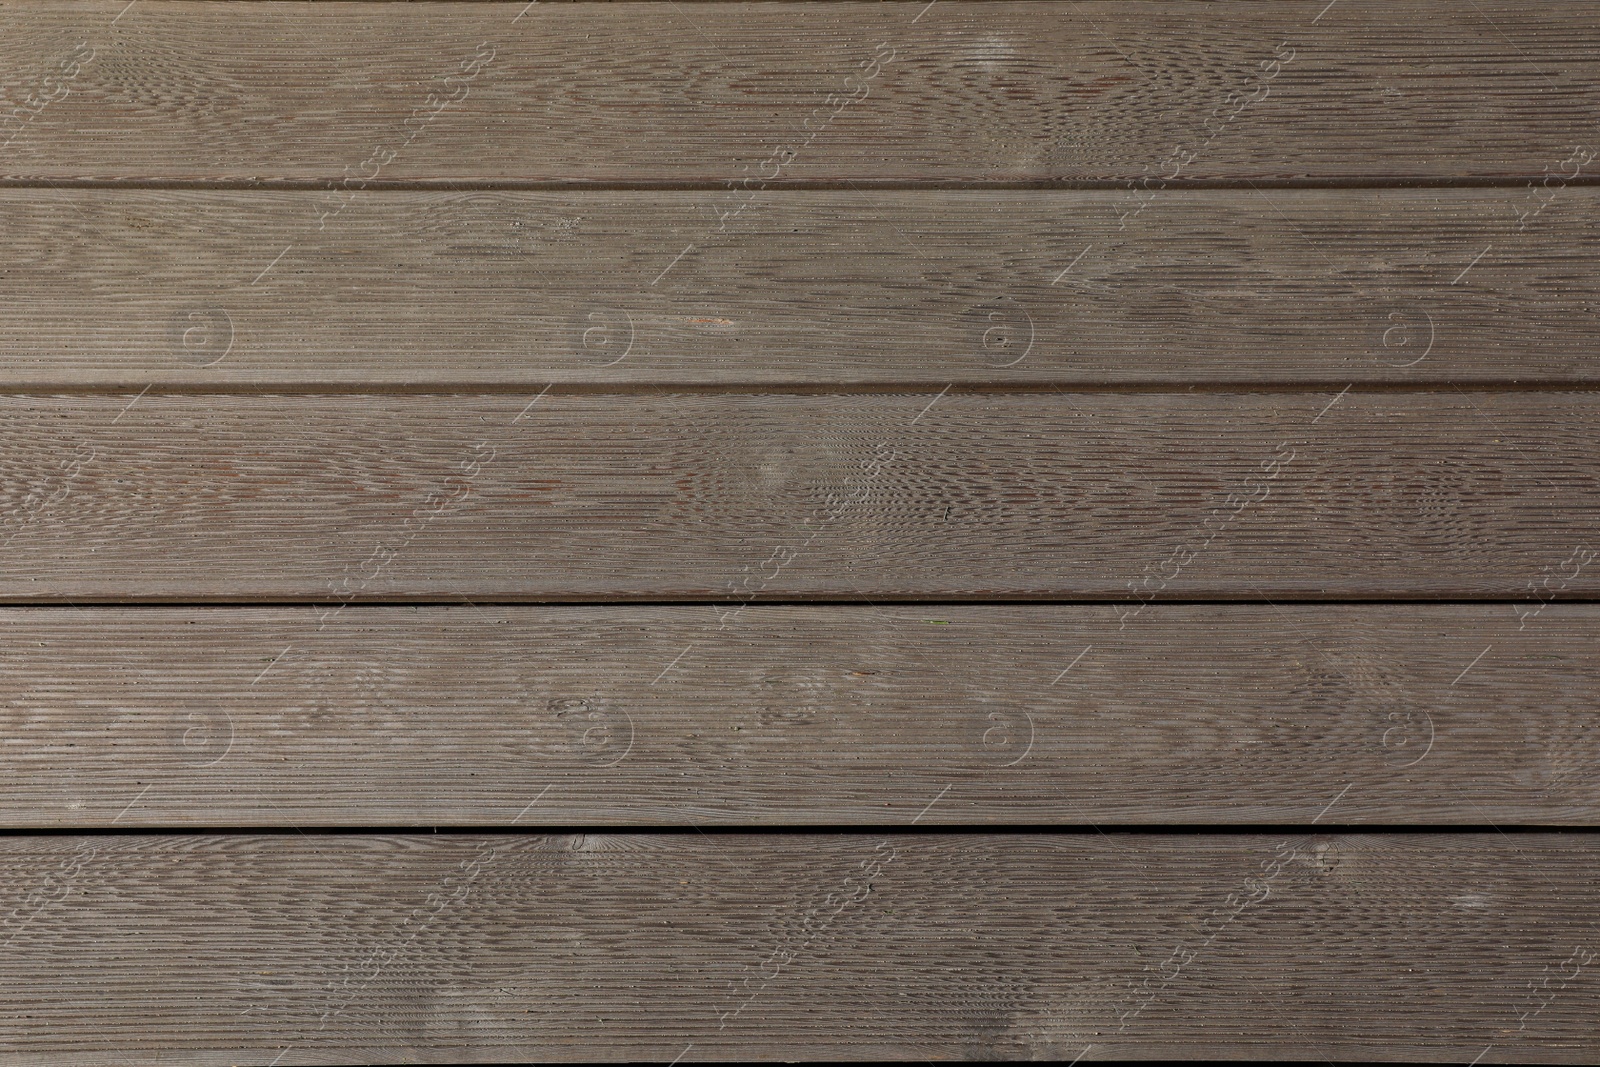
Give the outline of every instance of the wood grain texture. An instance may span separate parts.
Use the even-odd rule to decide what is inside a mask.
[[[1315,0],[1280,4],[1171,2],[1054,4],[943,3],[921,15],[921,3],[583,4],[392,4],[378,13],[372,4],[183,3],[74,0],[10,6],[0,57],[9,108],[0,173],[27,179],[318,180],[358,185],[373,181],[610,181],[750,183],[804,181],[1135,181],[1145,192],[1181,179],[1541,178],[1591,135],[1600,96],[1600,61],[1588,5],[1572,0],[1531,5],[1507,0],[1415,0],[1402,4]]]
[[[1600,394],[1589,392],[1329,392],[1245,393],[696,393],[477,395],[15,395],[0,400],[6,502],[0,598],[33,603],[94,600],[718,600],[731,607],[758,598],[1121,599],[1128,614],[1158,598],[1528,598],[1530,585],[1560,567],[1562,594],[1594,597],[1593,519],[1600,504]]]
[[[326,1063],[386,1061],[669,1060],[690,1045],[695,1059],[1051,1058],[1164,1056],[1468,1062],[1487,1046],[1496,1061],[1590,1063],[1599,1054],[1595,911],[1600,905],[1600,857],[1593,835],[1178,837],[1071,835],[703,836],[679,835],[82,837],[8,839],[1,854],[10,930],[0,969],[8,994],[0,1045],[12,1063],[102,1063],[111,1052],[135,1063]]]
[[[1014,383],[1371,382],[1594,382],[1600,192],[1585,187],[1527,189],[1176,191],[1141,210],[1122,192],[772,192],[721,230],[718,192],[460,193],[367,192],[335,219],[323,220],[324,193],[62,190],[0,190],[7,267],[0,305],[0,383],[10,388],[189,386],[429,385],[542,387],[549,382],[604,384]]]
[[[1592,824],[1600,810],[1600,736],[1592,727],[1600,607],[1523,605],[1155,606],[1124,630],[1114,606],[751,607],[721,631],[713,608],[612,606],[298,609],[13,609],[2,611],[7,781],[0,822],[13,827],[804,825],[1091,824]]]
[[[1594,361],[1600,32],[1579,0],[913,2],[346,3],[0,0],[0,868],[0,1061],[23,1064],[1238,1058],[1242,1060],[1600,1063],[1600,835],[1600,750],[1593,712],[1600,670],[1600,395]]]

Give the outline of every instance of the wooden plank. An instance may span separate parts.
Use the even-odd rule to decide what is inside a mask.
[[[1142,195],[1182,180],[1542,178],[1591,134],[1600,99],[1600,58],[1588,5],[1580,1],[1416,0],[1402,4],[1250,3],[1014,3],[849,3],[393,4],[375,24],[371,4],[190,3],[161,0],[69,0],[10,9],[0,66],[11,73],[0,173],[30,180],[335,181],[346,194],[371,181],[728,182],[730,209],[765,183],[816,181],[1138,181]]]
[[[1132,216],[1124,192],[773,192],[721,234],[715,232],[718,192],[442,193],[370,192],[319,231],[322,193],[0,190],[8,267],[0,311],[0,383],[10,388],[192,386],[663,384],[1260,382],[1593,382],[1593,310],[1600,298],[1591,249],[1600,237],[1600,190],[1523,189],[1177,191]]]
[[[1123,630],[1117,606],[751,607],[721,631],[715,610],[703,607],[502,607],[214,609],[5,609],[8,781],[0,816],[7,827],[804,825],[1069,824],[1593,824],[1600,809],[1593,694],[1600,686],[1600,606],[1527,605],[1155,606]]]
[[[1151,1057],[1465,1061],[1589,1063],[1598,1055],[1595,909],[1600,906],[1600,852],[1594,835],[1171,836],[1027,835],[702,836],[692,833],[537,837],[439,835],[7,838],[1,858],[10,930],[0,969],[8,994],[0,1046],[12,1063],[102,1063],[113,1052],[129,1063],[268,1062],[599,1060],[993,1058]]]
[[[1600,495],[1600,395],[1592,392],[1375,392],[797,393],[752,392],[472,395],[80,395],[0,397],[7,510],[0,597],[12,602],[354,600],[721,600],[908,597],[921,599],[1074,598],[1123,600],[1130,615],[1152,598],[1527,598],[1529,585],[1561,566],[1561,593],[1592,598],[1600,583],[1572,554],[1589,552]]]

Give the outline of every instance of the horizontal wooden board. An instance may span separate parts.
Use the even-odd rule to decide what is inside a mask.
[[[714,607],[523,607],[18,609],[2,610],[7,775],[0,822],[13,827],[801,825],[1263,823],[1592,824],[1600,814],[1600,735],[1593,727],[1600,606],[1532,603],[1517,605],[1154,606],[1124,629],[1117,606],[754,606],[725,621]]]
[[[563,393],[510,395],[80,395],[0,397],[4,522],[0,599],[32,603],[95,600],[677,600],[1089,598],[1137,604],[1160,598],[1529,598],[1531,585],[1560,568],[1560,593],[1590,598],[1600,591],[1591,545],[1600,493],[1600,395],[1592,392],[1225,392]]]
[[[682,835],[82,837],[7,838],[0,855],[9,930],[0,968],[7,993],[0,1047],[12,1063],[138,1063],[451,1061],[632,1060],[1050,1058],[1168,1056],[1263,1059],[1591,1063],[1598,1054],[1595,911],[1600,905],[1600,842],[1592,835],[1442,835],[1201,837],[990,835],[698,836]]]
[[[70,0],[9,7],[0,63],[7,76],[0,173],[30,180],[309,180],[339,182],[346,194],[374,181],[685,182],[729,184],[729,209],[766,184],[811,181],[1139,181],[1142,194],[1185,179],[1537,178],[1590,140],[1600,99],[1600,55],[1588,5],[1578,0],[1414,0],[1410,2],[1152,3],[870,3],[394,4],[375,19],[373,5]]]
[[[785,383],[1060,383],[1593,381],[1599,279],[1591,251],[1600,238],[1600,191],[1558,186],[1548,189],[1177,191],[1143,209],[1124,192],[774,191],[720,232],[718,192],[458,193],[368,192],[333,220],[320,193],[67,190],[0,190],[6,277],[0,300],[0,384],[10,388],[72,386],[471,385]]]

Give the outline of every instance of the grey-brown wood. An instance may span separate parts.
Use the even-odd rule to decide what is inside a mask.
[[[838,835],[704,836],[679,835],[419,836],[34,837],[4,841],[7,942],[0,963],[6,998],[0,1048],[12,1063],[324,1063],[400,1061],[867,1059],[1195,1057],[1589,1063],[1599,1056],[1596,909],[1600,907],[1600,858],[1593,835],[1280,835],[1255,837]]]
[[[369,191],[327,220],[323,193],[72,190],[0,190],[7,272],[0,307],[0,384],[12,389],[75,386],[467,385],[788,383],[1079,383],[1593,381],[1600,205],[1596,190],[1556,183],[1549,189],[1175,191],[1135,213],[1125,192],[773,191],[721,230],[719,192],[425,193]]]
[[[1595,729],[1600,402],[1593,365],[1600,47],[1591,5],[1571,0],[969,2],[343,3],[0,0],[0,1061],[28,1064],[1225,1058],[1600,1063],[1600,836]]]
[[[1182,179],[1542,178],[1593,136],[1600,70],[1590,6],[1577,0],[1412,0],[1406,3],[1122,3],[892,3],[374,4],[182,3],[169,0],[75,0],[9,6],[0,56],[11,110],[0,134],[0,173],[26,179],[318,180],[341,183],[330,204],[372,181],[727,182],[729,211],[768,182],[1130,180],[1144,198]]]
[[[0,448],[8,497],[0,599],[34,603],[91,600],[717,600],[729,605],[782,598],[1120,599],[1129,613],[1153,599],[1528,597],[1528,586],[1560,567],[1562,593],[1592,597],[1600,588],[1588,560],[1600,498],[1600,395],[1593,392],[1367,392],[1329,389],[1298,392],[856,392],[532,393],[512,395],[20,395],[0,399]]]
[[[792,825],[1285,823],[1592,824],[1600,812],[1600,738],[1592,727],[1600,607],[1531,601],[1523,605],[1155,605],[1124,629],[1116,606],[753,606],[726,620],[715,607],[553,607],[56,609],[2,610],[7,781],[0,824],[31,827]]]

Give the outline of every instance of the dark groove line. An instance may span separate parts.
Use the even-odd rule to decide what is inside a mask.
[[[527,0],[427,0],[431,3],[454,5],[474,4],[514,8],[522,6]],[[605,6],[618,2],[618,0],[540,0],[541,6]],[[685,0],[693,4],[733,4],[737,3],[794,4],[801,0]],[[224,2],[234,4],[259,4],[271,2],[286,3],[294,0],[167,0],[176,3]],[[881,5],[913,8],[927,5],[928,0],[877,0]],[[802,0],[811,5],[860,6],[864,0]],[[416,0],[339,0],[344,4],[391,5],[400,2],[416,2]],[[1254,3],[1265,6],[1282,0],[1229,0],[1235,4],[1242,5]],[[1001,2],[1001,0],[947,0],[953,3],[977,5]],[[665,6],[672,0],[628,0],[632,2]],[[1031,0],[1038,4],[1078,2],[1076,0]],[[1212,3],[1216,0],[1176,0],[1193,4]],[[1125,4],[1147,3],[1153,0],[1118,0]],[[1175,0],[1155,0],[1169,3]]]
[[[973,600],[931,594],[924,600],[902,594],[852,598],[828,597],[776,597],[742,601],[735,599],[650,599],[624,600],[611,597],[601,600],[473,598],[392,600],[372,599],[345,602],[310,599],[274,600],[144,600],[127,602],[78,598],[47,602],[0,600],[0,610],[69,610],[85,607],[111,607],[153,611],[190,609],[233,610],[293,608],[306,611],[411,608],[421,609],[444,608],[612,607],[620,611],[648,608],[698,607],[742,603],[749,607],[872,607],[913,606],[921,608],[956,607],[1077,607],[1140,603],[1134,599],[1079,597],[1001,597]],[[1309,598],[1291,596],[1267,597],[1257,593],[1241,599],[1210,597],[1159,598],[1145,603],[1150,607],[1179,606],[1229,606],[1269,604],[1278,607],[1438,607],[1505,606],[1538,603],[1548,606],[1600,604],[1600,595],[1565,595],[1545,602],[1534,598],[1478,597],[1398,597],[1394,596]]]
[[[143,191],[276,192],[325,192],[337,189],[366,193],[536,192],[585,193],[636,192],[686,192],[725,193],[729,186],[727,180],[499,179],[470,180],[432,179],[379,179],[356,184],[333,178],[202,179],[198,178],[34,178],[0,176],[0,189]],[[1529,187],[1545,176],[1531,172],[1496,176],[1416,176],[1177,178],[1156,187],[1164,195],[1209,191],[1230,191],[1249,194],[1259,190],[1512,189]],[[764,183],[761,192],[939,191],[998,191],[1065,192],[1125,191],[1136,187],[1142,179],[1039,178],[1031,179],[931,178],[927,179],[853,177],[845,178],[783,178]],[[1600,188],[1600,174],[1578,175],[1564,180],[1565,188]],[[496,0],[450,0],[454,2],[492,2]],[[237,2],[276,2],[272,0],[233,0]],[[371,0],[390,4],[396,0]]]
[[[103,382],[5,382],[5,372],[0,370],[0,402],[55,396],[101,396],[126,398],[125,393],[146,390],[144,397],[180,396],[301,397],[317,395],[379,397],[387,395],[460,398],[491,397],[525,397],[549,386],[549,400],[563,396],[653,396],[718,395],[851,397],[858,395],[897,395],[942,393],[982,396],[1033,395],[1216,395],[1225,396],[1320,395],[1349,389],[1353,395],[1389,394],[1600,393],[1599,367],[1593,380],[1478,380],[1393,381],[1352,379],[1219,381],[1141,380],[1122,382],[1075,382],[1046,379],[960,382],[938,377],[926,380],[843,382],[685,382],[681,381],[480,383],[464,382],[383,383],[298,381],[262,383],[246,382],[207,384],[185,382],[152,384],[146,376]]]
[[[1175,837],[1211,838],[1291,834],[1319,836],[1424,834],[1458,836],[1514,833],[1530,836],[1600,836],[1600,831],[1586,827],[1528,823],[1419,824],[1321,822],[1317,823],[1153,824],[1006,823],[941,825],[934,823],[866,825],[851,824],[743,825],[665,823],[522,825],[330,825],[296,824],[261,826],[239,825],[164,827],[48,828],[0,829],[0,839],[75,837],[196,837],[246,834],[259,837],[325,836],[332,837],[379,836],[476,836],[499,835],[542,837],[576,834],[620,836],[643,833],[664,837],[717,837],[882,836],[886,834],[917,837],[1022,835],[1066,838]]]
[[[106,600],[97,597],[0,599],[0,610],[55,610],[93,607],[150,610],[199,608],[229,610],[293,608],[307,610],[379,608],[441,608],[612,607],[623,609],[742,605],[746,607],[882,607],[903,606],[933,609],[944,607],[1077,607],[1136,604],[1141,602],[1124,596],[1031,596],[985,597],[980,594],[965,596],[942,592],[925,594],[862,594],[853,598],[792,596],[745,601],[727,598],[652,598],[600,593],[591,598],[538,597],[424,598],[409,599],[374,597],[345,602],[287,596],[280,599],[233,600],[209,596],[169,598],[158,596]],[[1412,596],[1344,594],[1323,599],[1287,595],[1270,597],[1255,590],[1216,596],[1160,598],[1145,603],[1146,607],[1267,605],[1328,608],[1332,607],[1511,606],[1536,603],[1579,606],[1600,603],[1600,594],[1574,594],[1547,601],[1532,598],[1440,596],[1422,593]]]
[[[430,3],[455,6],[476,5],[520,8],[527,0],[426,0]],[[619,0],[540,0],[540,6],[609,6]],[[685,0],[692,4],[794,4],[802,0]],[[271,3],[290,4],[296,0],[166,0],[170,3],[225,3],[242,5]],[[378,6],[391,6],[396,3],[415,2],[420,0],[338,0],[342,3]],[[914,8],[927,5],[928,0],[875,0],[882,5]],[[860,6],[865,0],[803,0],[812,5]],[[1017,0],[946,0],[952,3],[978,5]],[[1258,3],[1263,5],[1277,3],[1281,0],[1229,0],[1236,4]],[[666,6],[672,0],[629,0],[629,2]],[[1036,3],[1074,3],[1078,0],[1031,0]],[[1216,0],[1177,0],[1193,4],[1212,3]],[[1152,0],[1119,0],[1127,4],[1147,3]],[[1170,3],[1175,0],[1157,0]],[[298,0],[302,4],[309,0]]]

